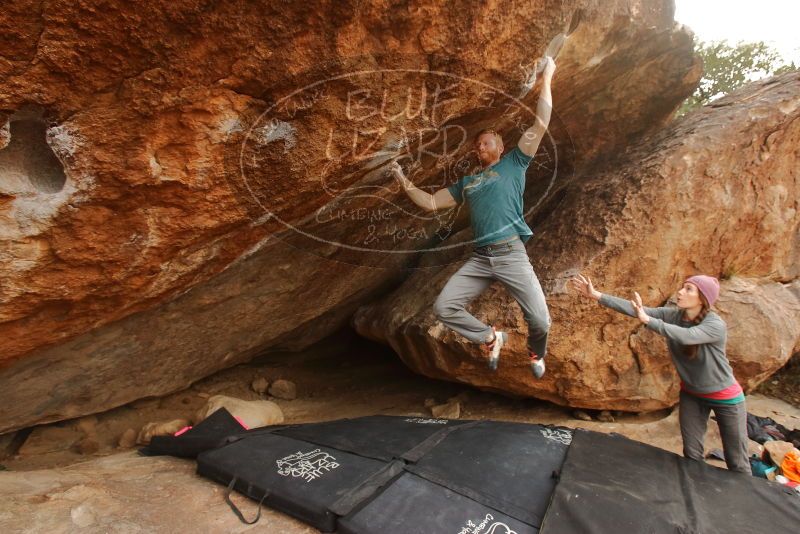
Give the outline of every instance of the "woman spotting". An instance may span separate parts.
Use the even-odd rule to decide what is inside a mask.
[[[679,415],[684,457],[703,462],[704,440],[709,414],[714,410],[721,435],[726,464],[730,470],[750,474],[746,422],[747,414],[743,390],[735,378],[726,355],[727,326],[722,318],[711,309],[719,294],[719,282],[715,277],[700,275],[689,277],[677,293],[677,307],[644,308],[639,294],[634,292],[634,300],[627,300],[601,293],[594,288],[590,278],[579,275],[571,280],[573,286],[581,295],[596,300],[603,306],[639,319],[645,326],[666,338],[671,358],[681,380]]]

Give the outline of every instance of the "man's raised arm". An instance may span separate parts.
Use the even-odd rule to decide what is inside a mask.
[[[525,155],[532,157],[537,151],[540,143],[548,127],[550,121],[552,109],[551,80],[556,67],[553,59],[548,56],[544,57],[545,64],[543,75],[543,82],[537,106],[535,124],[526,130],[518,142],[518,146]]]
[[[427,211],[435,212],[436,210],[454,208],[457,204],[455,200],[447,188],[441,189],[432,195],[419,189],[409,180],[405,176],[400,165],[395,161],[390,166],[390,170],[414,203]]]

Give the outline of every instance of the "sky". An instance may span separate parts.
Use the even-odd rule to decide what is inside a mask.
[[[690,27],[701,41],[715,41],[725,39],[734,44],[738,41],[763,41],[773,47],[783,56],[785,64],[793,60],[796,66],[800,64],[800,0],[675,0],[676,7],[675,20]]]

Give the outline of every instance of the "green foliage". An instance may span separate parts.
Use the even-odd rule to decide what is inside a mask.
[[[786,65],[778,52],[763,42],[740,42],[731,47],[726,40],[707,43],[695,40],[695,53],[703,59],[703,76],[695,92],[684,102],[677,114],[682,115],[734,90],[748,82],[761,77],[784,73],[798,68],[792,63]]]

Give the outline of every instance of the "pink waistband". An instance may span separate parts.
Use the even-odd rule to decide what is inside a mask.
[[[681,389],[696,396],[704,398],[719,400],[725,400],[734,398],[742,394],[743,390],[740,384],[736,382],[732,385],[722,390],[708,393],[700,393],[694,392],[685,387],[684,383],[681,381]]]

